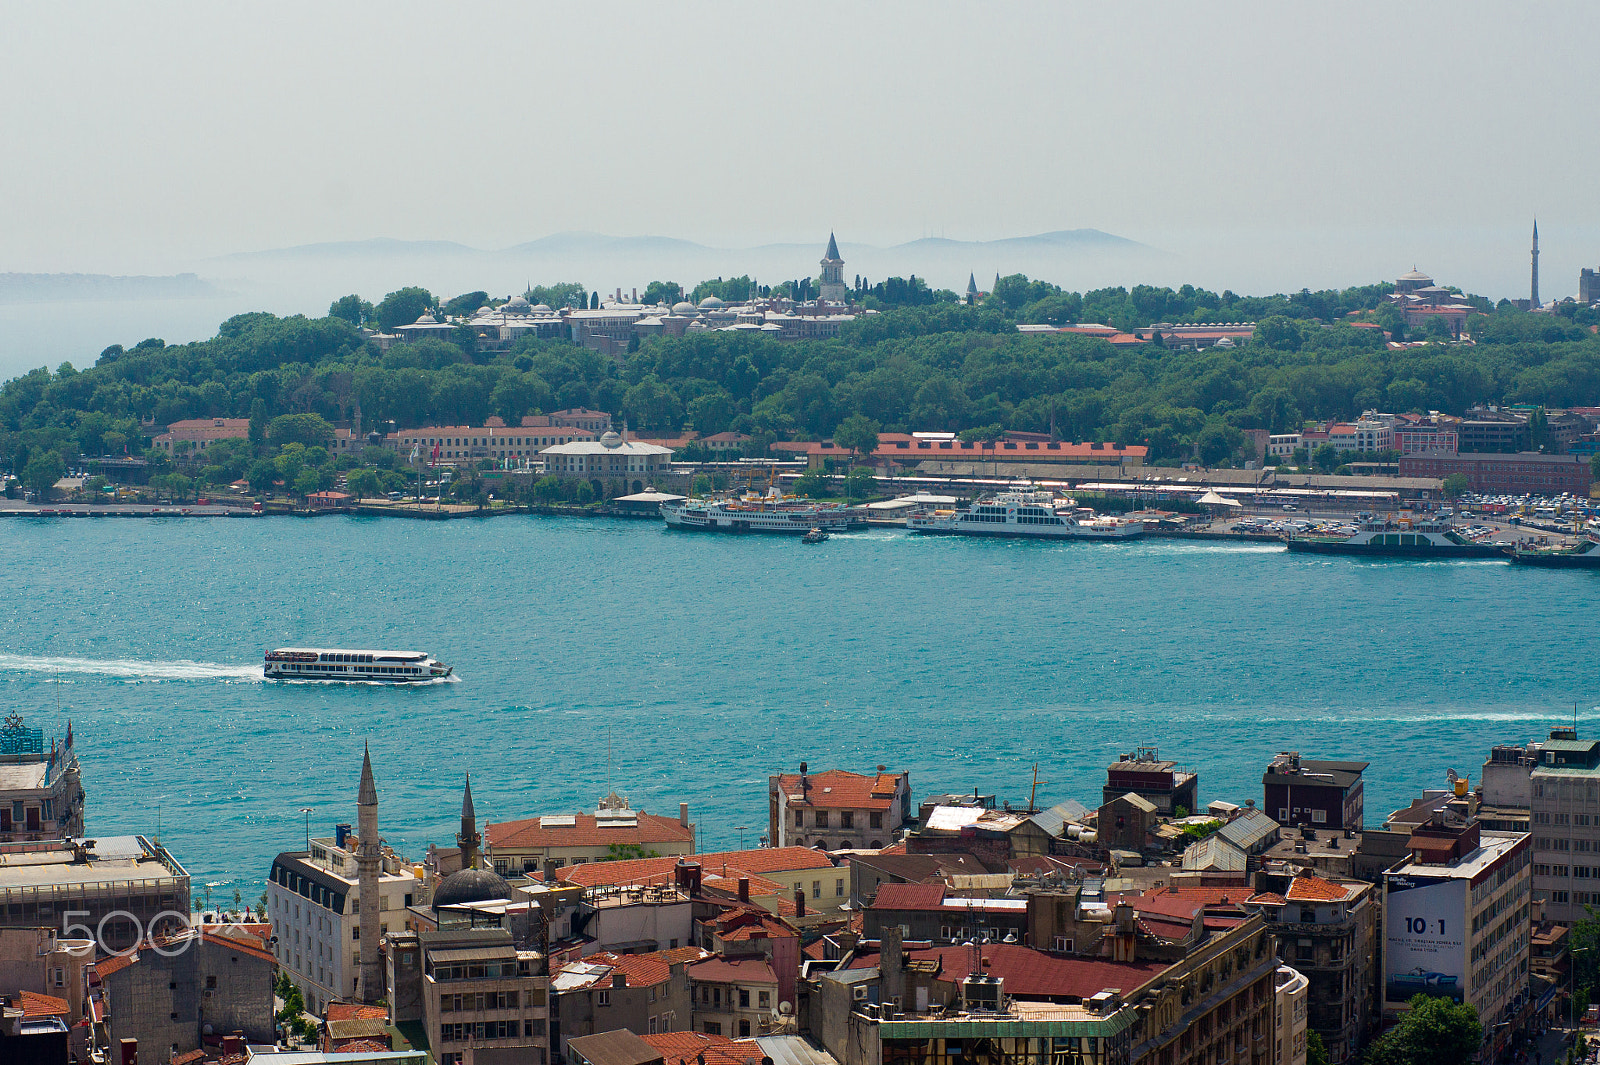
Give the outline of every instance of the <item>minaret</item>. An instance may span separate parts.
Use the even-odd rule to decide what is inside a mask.
[[[470,788],[470,772],[467,776],[464,792],[461,816],[461,828],[457,838],[461,854],[463,869],[476,868],[478,864],[481,837],[476,830],[475,813]]]
[[[1530,306],[1534,309],[1541,307],[1539,292],[1539,252],[1537,223],[1536,218],[1533,224],[1531,258],[1531,293]]]
[[[357,854],[359,911],[359,999],[367,1003],[376,1003],[385,997],[384,974],[379,952],[381,912],[379,882],[381,874],[381,855],[377,822],[378,800],[368,751],[364,750],[363,764],[357,803],[359,840]]]

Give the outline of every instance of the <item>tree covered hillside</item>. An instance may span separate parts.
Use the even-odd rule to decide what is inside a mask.
[[[1351,418],[1364,409],[1461,411],[1480,401],[1578,405],[1600,403],[1600,347],[1588,309],[1564,308],[1562,314],[1525,314],[1504,304],[1468,321],[1477,345],[1436,343],[1390,351],[1378,330],[1350,325],[1345,316],[1383,317],[1379,287],[1253,299],[1250,310],[1267,310],[1252,341],[1231,349],[1173,350],[1157,342],[1131,349],[1072,334],[1021,335],[1014,325],[1056,301],[1078,304],[1062,317],[1078,320],[1090,302],[1109,310],[1117,291],[1130,328],[1140,326],[1133,293],[1149,313],[1191,308],[1191,318],[1221,314],[1211,306],[1195,310],[1196,290],[1107,290],[1081,297],[1020,279],[975,308],[949,302],[889,308],[846,325],[836,340],[785,343],[740,332],[713,331],[647,340],[620,363],[562,341],[526,339],[509,352],[477,354],[465,329],[457,343],[429,339],[379,352],[346,316],[313,319],[256,313],[233,317],[205,342],[167,346],[157,339],[105,350],[91,368],[39,369],[0,386],[0,455],[54,451],[70,464],[77,456],[136,453],[149,443],[140,425],[201,417],[249,417],[261,428],[282,415],[315,414],[330,422],[345,422],[359,403],[365,427],[480,424],[492,414],[514,424],[527,414],[579,406],[604,409],[641,431],[747,431],[761,440],[828,437],[843,419],[859,413],[886,430],[1047,430],[1053,421],[1062,438],[1150,445],[1153,459],[1181,457],[1196,443],[1209,461],[1226,462],[1242,442],[1241,429],[1291,430],[1310,418]],[[439,306],[424,290],[415,289],[417,305]],[[1312,312],[1338,316],[1325,327]]]

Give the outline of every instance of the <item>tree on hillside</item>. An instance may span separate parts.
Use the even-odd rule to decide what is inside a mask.
[[[462,316],[471,315],[487,303],[489,298],[487,292],[480,290],[459,295],[448,301],[442,309],[442,313],[449,316]]]
[[[333,301],[329,309],[328,316],[341,319],[358,328],[373,321],[375,313],[373,305],[356,294],[351,294]]]
[[[65,473],[65,464],[60,454],[55,451],[35,452],[28,460],[20,478],[25,486],[35,493],[36,502],[48,502],[52,489]]]
[[[399,326],[413,323],[425,313],[435,306],[436,300],[429,291],[421,287],[411,286],[392,291],[376,306],[375,312],[380,330],[388,334]]]
[[[276,416],[267,426],[266,437],[271,444],[281,447],[286,444],[297,443],[307,447],[316,446],[326,446],[334,437],[334,427],[318,414],[293,414]]]
[[[663,304],[669,307],[683,300],[684,296],[681,286],[675,282],[652,281],[646,288],[642,298],[643,304]]]
[[[834,431],[833,438],[836,445],[851,450],[856,461],[867,461],[878,446],[880,424],[875,421],[860,414],[854,414],[842,421]]]
[[[1372,1044],[1365,1059],[1365,1065],[1454,1065],[1475,1059],[1483,1038],[1483,1028],[1474,1007],[1447,999],[1418,995],[1411,1000],[1399,1023]]]
[[[347,489],[351,495],[358,499],[372,498],[378,495],[380,491],[380,479],[377,471],[367,468],[353,470],[347,475],[346,482]]]

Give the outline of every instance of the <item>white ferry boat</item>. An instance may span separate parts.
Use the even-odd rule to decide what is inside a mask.
[[[1361,523],[1353,535],[1289,534],[1285,538],[1287,548],[1294,552],[1386,557],[1503,558],[1502,549],[1490,543],[1479,543],[1464,536],[1450,523],[1431,519],[1417,520],[1402,518],[1398,520],[1377,520]]]
[[[263,675],[268,680],[334,680],[402,684],[432,681],[450,677],[453,671],[451,667],[433,658],[426,652],[382,650],[309,648],[280,648],[266,651]]]
[[[1093,516],[1077,508],[1074,499],[1056,499],[1051,492],[1035,489],[1029,484],[1016,484],[1007,491],[977,501],[964,510],[937,510],[912,514],[907,520],[907,529],[913,533],[1071,539],[1123,540],[1141,536],[1144,531],[1143,523],[1107,516]]]
[[[738,499],[690,499],[680,503],[664,503],[660,511],[669,527],[715,531],[789,534],[803,536],[815,528],[827,532],[841,531],[864,522],[856,511],[834,503],[821,503],[778,495],[775,490],[764,496],[749,493]]]

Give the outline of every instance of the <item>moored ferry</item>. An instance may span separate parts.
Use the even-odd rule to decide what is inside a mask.
[[[1050,492],[1036,489],[1025,483],[1017,483],[1007,491],[978,500],[964,510],[942,509],[913,514],[907,518],[907,529],[914,533],[1040,538],[1122,540],[1140,536],[1145,532],[1143,523],[1109,516],[1094,516],[1071,499],[1058,499]]]
[[[263,676],[271,680],[330,680],[404,684],[440,680],[451,676],[453,669],[424,652],[384,650],[311,648],[280,648],[266,651]]]
[[[1353,535],[1288,534],[1285,538],[1287,548],[1294,552],[1384,557],[1458,558],[1497,558],[1502,556],[1502,549],[1491,544],[1477,542],[1464,536],[1451,525],[1435,520],[1402,520],[1380,520],[1361,523]]]
[[[1600,534],[1590,530],[1574,545],[1547,546],[1535,544],[1519,544],[1507,549],[1507,553],[1513,562],[1528,565],[1556,568],[1600,568]]]
[[[815,528],[825,532],[842,531],[864,522],[858,511],[833,503],[821,503],[780,496],[774,492],[764,496],[749,493],[738,499],[690,499],[680,503],[664,503],[660,510],[668,527],[711,531],[773,533],[804,536]]]

